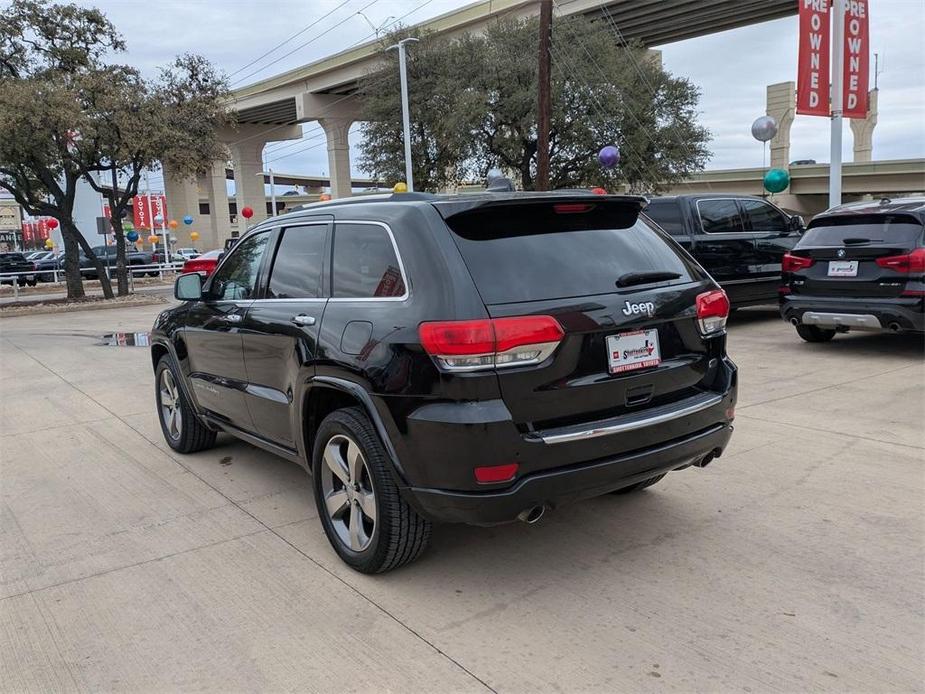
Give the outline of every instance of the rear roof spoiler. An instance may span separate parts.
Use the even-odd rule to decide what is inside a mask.
[[[556,204],[569,202],[602,204],[608,206],[620,207],[627,206],[635,210],[637,216],[648,204],[648,200],[645,196],[623,195],[599,195],[589,192],[570,191],[566,193],[547,192],[531,193],[516,193],[507,195],[496,193],[473,196],[463,196],[453,199],[439,199],[431,202],[446,221],[458,215],[482,209],[528,206],[550,203]]]

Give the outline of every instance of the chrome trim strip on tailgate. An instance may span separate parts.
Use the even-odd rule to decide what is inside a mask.
[[[721,403],[725,397],[721,394],[706,393],[641,412],[599,421],[593,428],[580,428],[585,425],[568,426],[532,433],[524,437],[529,441],[539,441],[545,444],[555,444],[590,439],[639,429],[663,423],[699,412]]]

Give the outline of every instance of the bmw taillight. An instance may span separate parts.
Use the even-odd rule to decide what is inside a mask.
[[[721,288],[699,294],[696,298],[696,309],[699,329],[702,335],[710,335],[720,333],[725,327],[730,309],[730,304],[726,294]]]
[[[811,267],[814,263],[813,259],[795,255],[788,252],[782,256],[782,272],[793,272]]]
[[[877,265],[884,268],[891,269],[897,272],[921,274],[925,273],[925,248],[919,248],[907,254],[883,257],[876,259]]]
[[[422,323],[419,327],[420,340],[425,351],[437,360],[440,365],[449,370],[458,371],[472,371],[535,364],[542,362],[552,354],[565,335],[562,328],[554,317],[539,315],[475,320],[428,322]]]

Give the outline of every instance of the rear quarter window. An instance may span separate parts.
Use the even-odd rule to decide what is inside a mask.
[[[687,234],[683,221],[680,205],[677,200],[652,200],[648,206],[644,211],[645,215],[650,218],[663,229],[673,236],[683,236]]]
[[[590,205],[594,208],[591,212],[562,214],[555,212],[553,203],[530,205],[492,206],[452,217],[447,221],[466,264],[485,303],[498,304],[613,293],[617,291],[616,280],[627,273],[663,271],[678,273],[679,278],[672,283],[683,283],[702,276],[700,271],[669,241],[633,213],[628,215],[625,210],[614,210],[612,205]]]

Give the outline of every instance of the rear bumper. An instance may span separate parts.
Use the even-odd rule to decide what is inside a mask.
[[[921,332],[925,331],[925,300],[921,297],[900,297],[885,299],[838,297],[819,297],[796,295],[781,296],[780,309],[782,317],[789,322],[795,321],[824,328],[850,330],[895,330]]]
[[[413,487],[406,490],[409,500],[418,510],[431,519],[447,522],[457,522],[475,525],[492,525],[515,520],[520,512],[538,506],[553,508],[571,502],[604,494],[666,472],[699,463],[712,454],[721,455],[733,431],[732,425],[725,422],[683,438],[628,454],[594,461],[585,464],[535,473],[520,479],[509,489],[486,492],[463,492]]]

